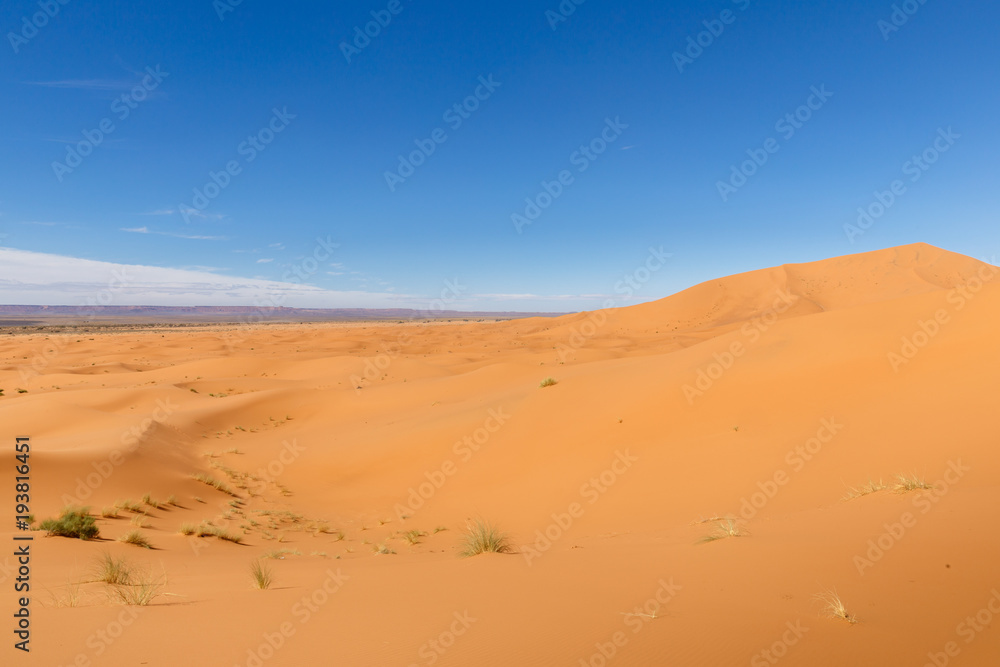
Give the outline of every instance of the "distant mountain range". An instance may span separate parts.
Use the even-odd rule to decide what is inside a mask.
[[[165,306],[56,306],[0,305],[0,325],[13,325],[63,323],[97,323],[120,322],[136,323],[169,322],[302,322],[386,320],[512,319],[531,317],[555,317],[566,313],[518,312],[439,311],[423,311],[412,309],[372,309],[350,308],[343,309],[265,308],[249,306],[205,306],[187,307]]]

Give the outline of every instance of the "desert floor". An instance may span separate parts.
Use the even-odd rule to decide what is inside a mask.
[[[559,318],[480,323],[322,324],[133,332],[6,335],[0,338],[0,431],[5,453],[0,606],[5,622],[1,663],[11,665],[720,665],[1000,665],[1000,435],[998,426],[1000,273],[992,266],[923,244],[722,278],[650,304]],[[14,437],[31,436],[31,507],[38,520],[56,516],[66,504],[88,506],[95,516],[125,500],[143,507],[98,520],[100,538],[89,542],[31,532],[31,654],[13,650],[15,558]],[[111,585],[95,581],[95,564],[103,554],[128,558],[136,572],[161,586],[149,606],[121,606]],[[514,553],[459,557],[463,532],[477,518],[508,532]],[[264,592],[251,586],[250,563],[267,555],[275,583]],[[209,524],[240,541],[181,535],[180,526]],[[136,522],[152,548],[117,542]],[[821,596],[839,594],[849,618],[831,615]]]

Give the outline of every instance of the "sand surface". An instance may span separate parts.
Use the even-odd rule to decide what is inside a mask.
[[[997,406],[1000,395],[1000,272],[978,261],[920,244],[722,278],[656,302],[616,310],[496,323],[312,325],[74,335],[13,335],[0,338],[0,437],[10,464],[16,435],[32,437],[32,510],[38,519],[53,517],[69,502],[100,510],[148,494],[162,505],[143,519],[151,550],[118,542],[137,514],[98,519],[100,540],[85,541],[31,533],[31,656],[12,650],[14,583],[12,471],[4,474],[0,568],[4,665],[763,665],[1000,665],[1000,435]],[[150,606],[120,606],[92,571],[102,553],[126,557],[164,585]],[[487,519],[508,533],[517,553],[459,557],[462,532],[475,519]],[[250,561],[285,550],[268,561],[275,583],[265,592],[250,586]],[[210,522],[243,542],[181,535],[181,525]],[[835,590],[857,623],[830,616],[817,596]],[[899,475],[913,475],[933,488],[901,492],[891,488]],[[848,500],[850,490],[880,479],[890,488]],[[722,522],[743,534],[704,543]],[[236,498],[193,478],[198,473],[223,481]]]

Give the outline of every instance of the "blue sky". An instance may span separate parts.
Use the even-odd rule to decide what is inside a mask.
[[[438,3],[408,1],[267,3],[251,0],[144,1],[14,0],[0,7],[0,114],[0,303],[76,303],[99,292],[109,304],[244,304],[280,290],[283,306],[422,307],[446,293],[449,308],[568,311],[656,299],[719,275],[921,241],[987,260],[1000,253],[996,177],[1000,8],[983,0],[800,2],[743,0]],[[646,264],[651,248],[672,256],[635,289],[623,290],[620,281]],[[115,264],[141,276],[114,283]],[[861,229],[858,207],[876,214],[888,204]],[[412,172],[399,162],[421,148]]]

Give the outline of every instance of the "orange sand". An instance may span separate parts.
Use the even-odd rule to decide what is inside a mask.
[[[925,665],[1000,665],[1000,573],[1000,455],[997,419],[1000,293],[997,268],[921,244],[801,265],[790,265],[711,281],[657,302],[617,310],[497,323],[312,325],[135,333],[5,336],[0,343],[0,437],[11,465],[15,435],[32,436],[32,510],[39,519],[53,516],[70,500],[99,511],[121,499],[176,497],[177,505],[148,511],[150,551],[118,542],[134,515],[98,520],[102,539],[87,542],[32,533],[32,654],[13,651],[13,473],[4,473],[0,569],[4,665],[832,665]],[[161,594],[147,607],[118,607],[91,574],[100,553],[126,556],[166,581]],[[460,538],[469,518],[488,518],[509,534],[519,553],[459,558]],[[845,501],[849,488],[912,473],[935,485],[934,491],[879,492]],[[207,520],[243,536],[243,544],[179,535],[180,525]],[[276,581],[267,592],[250,587],[249,561],[280,548],[292,552],[268,562]],[[837,591],[857,624],[826,616],[817,594]],[[731,517],[745,536],[698,543],[718,527],[713,517]],[[245,503],[194,480],[199,472],[227,482]],[[402,532],[427,532],[412,546]],[[21,374],[35,360],[39,375]]]

